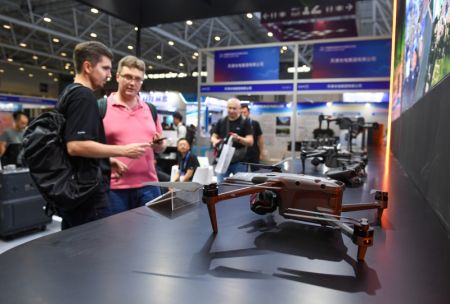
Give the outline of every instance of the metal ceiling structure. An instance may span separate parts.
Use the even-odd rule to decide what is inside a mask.
[[[195,52],[201,48],[265,43],[278,41],[273,37],[269,37],[267,29],[260,24],[259,13],[253,13],[251,18],[245,14],[218,17],[218,9],[212,10],[208,13],[194,14],[195,3],[218,5],[216,0],[182,1],[193,5],[184,16],[201,17],[211,16],[211,18],[191,20],[189,24],[185,20],[172,23],[154,24],[164,20],[180,20],[184,5],[176,9],[177,13],[170,17],[170,12],[175,11],[171,5],[178,1],[167,0],[163,1],[148,1],[160,5],[145,11],[142,18],[131,24],[78,1],[66,0],[0,0],[0,73],[2,64],[17,65],[26,69],[43,69],[60,74],[73,74],[72,61],[72,51],[76,43],[88,40],[98,40],[106,44],[114,53],[115,62],[123,56],[136,53],[136,45],[140,46],[140,56],[146,63],[148,67],[147,73],[160,72],[173,72],[184,75],[189,75],[197,69],[197,58]],[[391,35],[392,0],[365,0],[356,2],[356,21],[359,36],[374,36]],[[241,12],[248,7],[260,7],[255,3],[260,1],[234,1],[227,4],[235,10],[221,8],[223,13]],[[115,10],[140,11],[136,5],[146,1],[116,1],[120,4]],[[307,62],[311,55],[310,49],[306,48],[301,53]],[[102,3],[106,1],[82,1]],[[286,1],[285,4],[299,1]],[[273,5],[277,1],[268,1]]]

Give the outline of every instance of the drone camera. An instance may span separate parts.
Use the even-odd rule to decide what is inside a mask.
[[[260,193],[254,194],[252,194],[250,201],[250,207],[252,211],[260,215],[264,215],[268,213],[271,213],[275,211],[278,205],[277,200],[277,195],[276,193],[272,191],[267,190],[265,191]]]

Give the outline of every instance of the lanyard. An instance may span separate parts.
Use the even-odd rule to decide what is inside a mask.
[[[185,159],[184,157],[184,161],[183,163],[183,159],[180,159],[179,167],[180,169],[180,176],[184,176],[186,172],[185,172],[188,160],[189,160],[190,154],[190,150],[186,155]]]

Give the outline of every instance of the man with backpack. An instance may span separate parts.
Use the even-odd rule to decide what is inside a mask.
[[[214,128],[211,138],[211,142],[214,147],[220,154],[221,146],[231,138],[233,139],[233,146],[235,150],[233,157],[227,171],[223,174],[219,174],[217,178],[219,183],[220,182],[232,173],[242,172],[246,172],[246,166],[240,162],[245,162],[247,147],[253,146],[253,132],[251,122],[241,115],[241,107],[239,99],[235,98],[230,98],[227,103],[227,116],[219,120]]]
[[[143,182],[158,182],[154,159],[154,153],[160,153],[164,151],[166,144],[162,136],[162,127],[157,117],[156,109],[153,105],[145,103],[139,96],[139,92],[144,79],[145,63],[141,60],[134,56],[126,56],[119,61],[116,77],[119,91],[111,93],[107,99],[103,121],[105,128],[106,139],[108,144],[127,144],[133,142],[151,142],[151,147],[145,153],[142,158],[131,160],[119,157],[118,160],[126,165],[127,170],[111,176],[111,190],[109,194],[110,209],[113,214],[139,207],[160,195],[160,188],[156,186],[142,186]]]
[[[126,169],[126,165],[108,157],[122,156],[135,159],[140,158],[150,147],[149,140],[144,140],[140,143],[117,145],[107,145],[103,124],[100,117],[96,98],[93,91],[103,86],[111,76],[111,65],[112,54],[106,46],[99,42],[89,41],[77,44],[74,50],[74,64],[76,72],[73,84],[69,85],[68,91],[65,95],[64,101],[57,104],[57,110],[64,115],[65,119],[64,137],[70,161],[79,184],[98,183],[98,187],[86,198],[80,198],[80,203],[70,208],[59,209],[58,213],[62,218],[62,229],[66,229],[110,215],[107,196],[109,185],[111,166],[118,174],[122,174]],[[71,90],[70,86],[76,86]]]

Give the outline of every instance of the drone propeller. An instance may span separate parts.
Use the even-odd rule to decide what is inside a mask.
[[[190,192],[194,192],[199,189],[205,186],[201,184],[196,182],[146,182],[142,185],[149,186],[158,186],[162,187],[171,188],[188,191]]]

